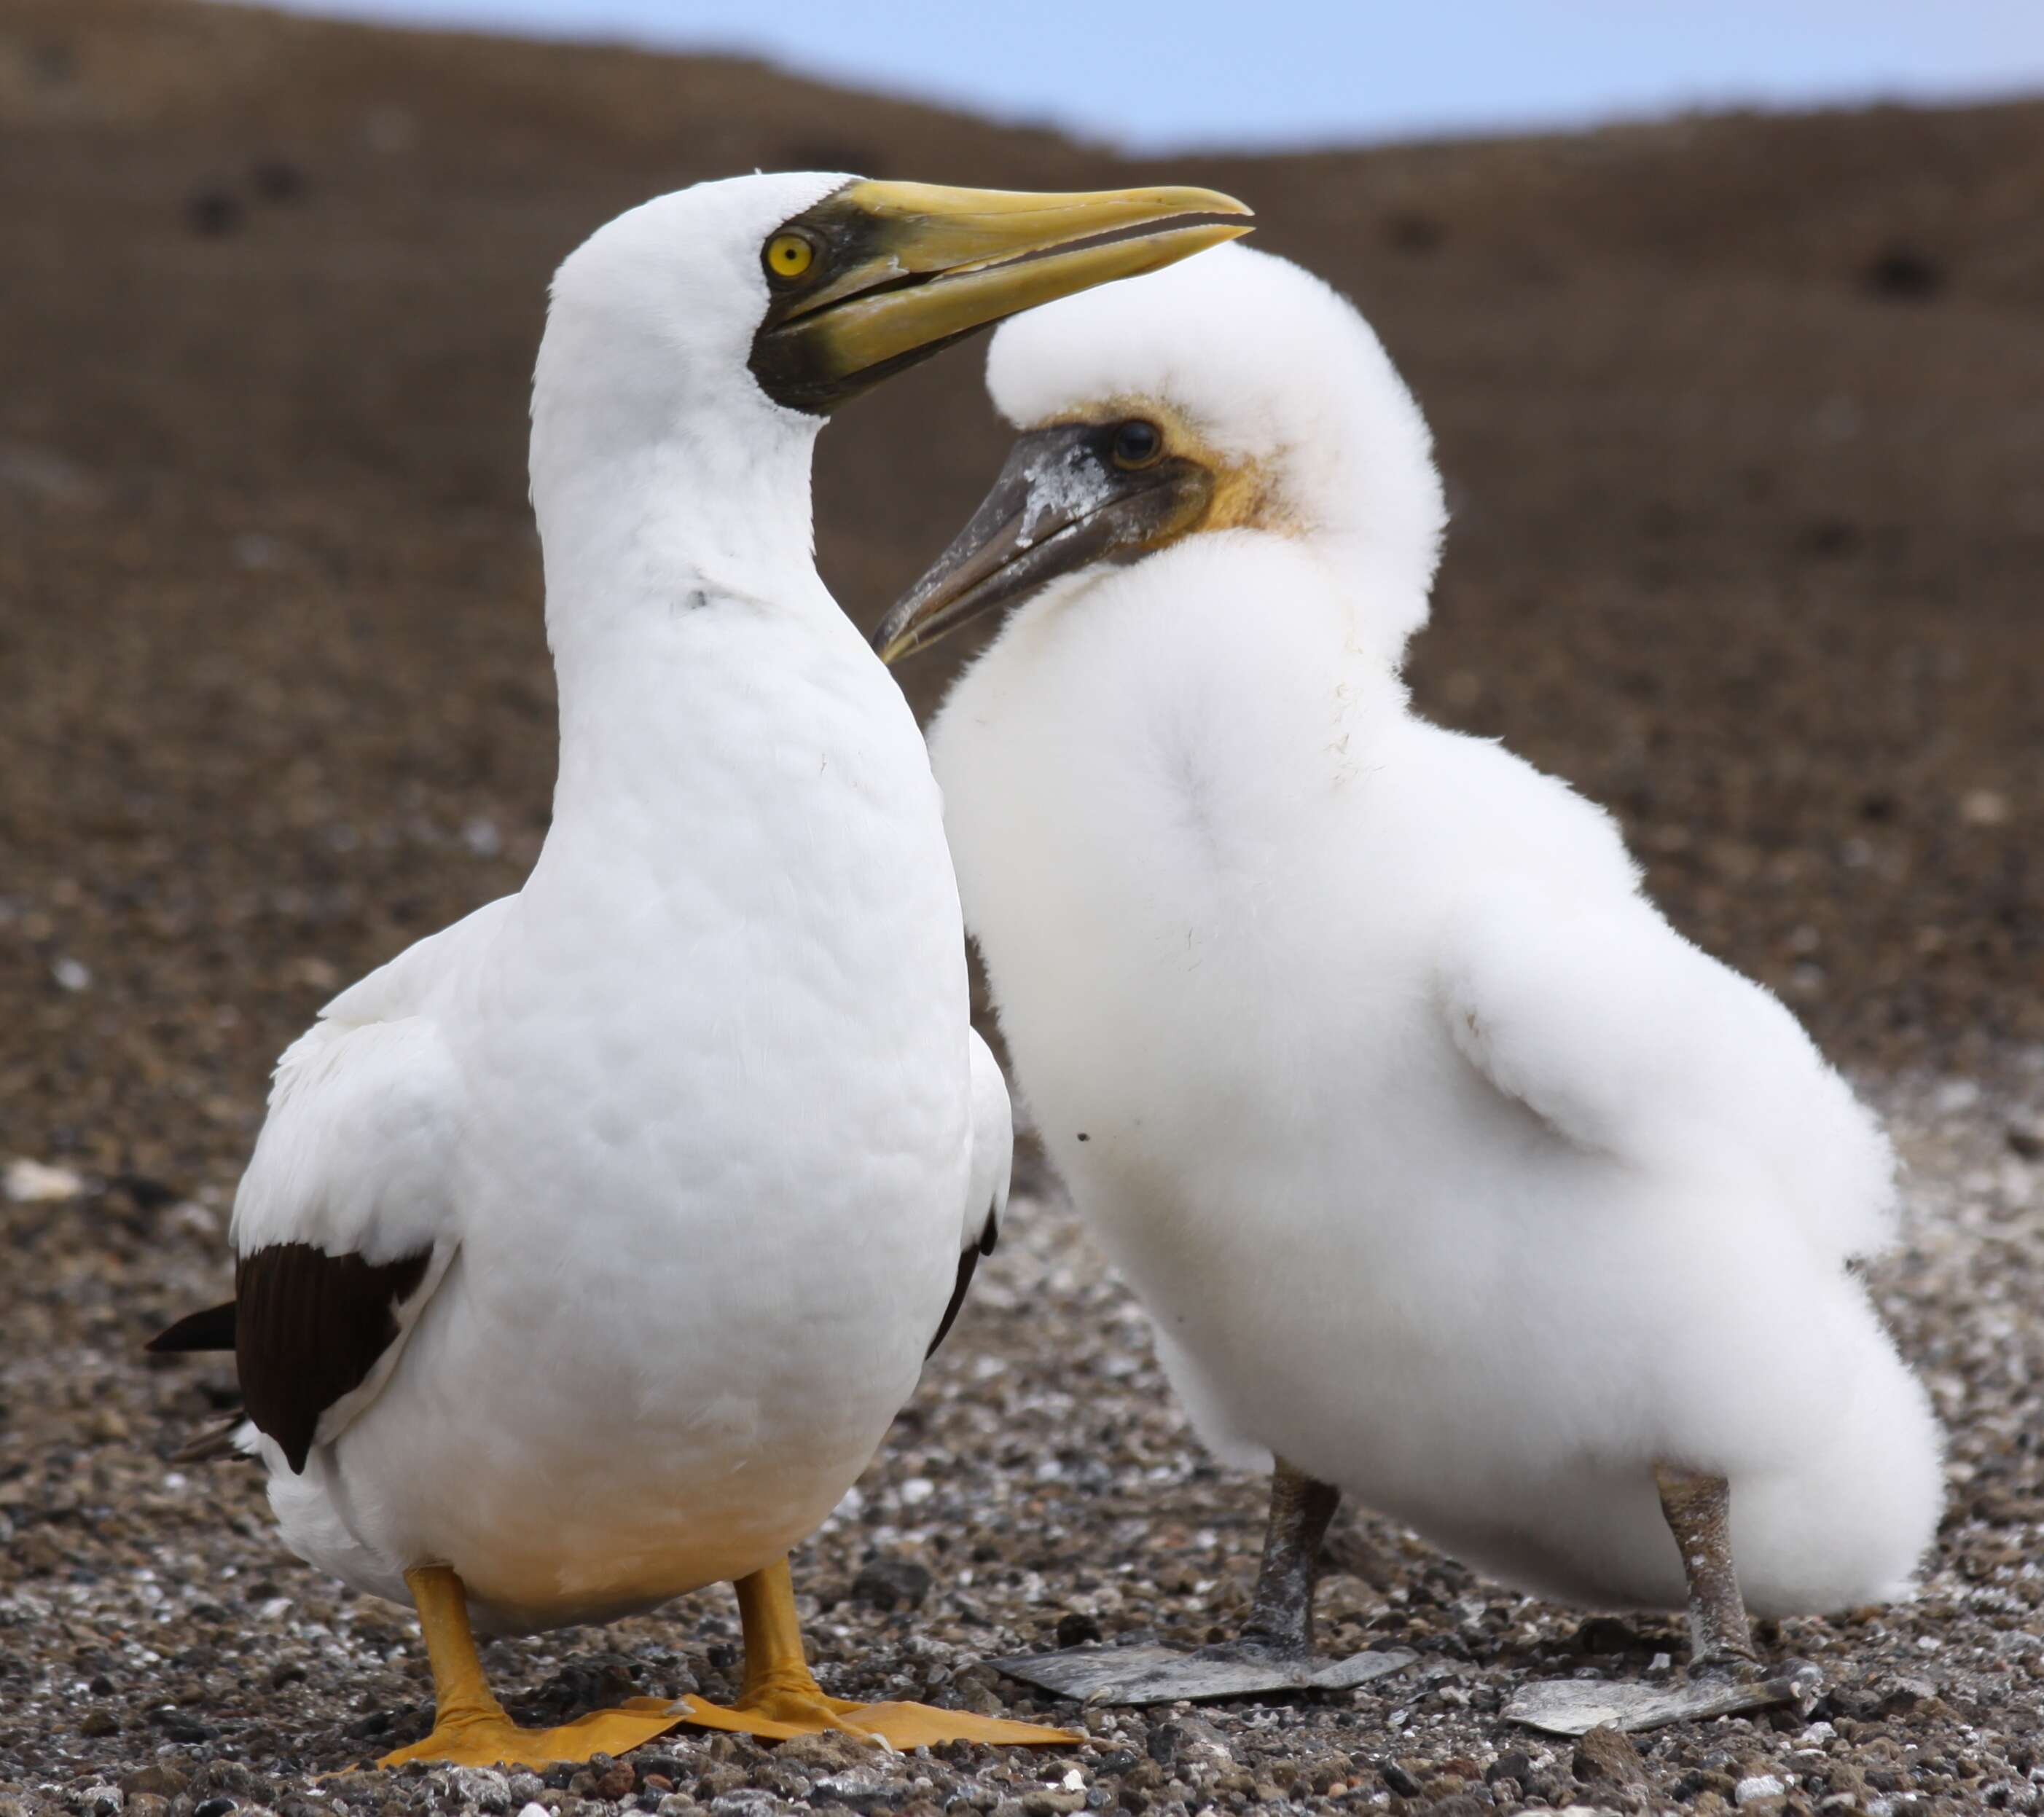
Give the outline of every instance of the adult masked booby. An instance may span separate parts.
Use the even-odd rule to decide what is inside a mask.
[[[905,1746],[944,1738],[1050,1742],[1062,1732],[903,1704],[863,1708],[824,1696],[805,1663],[785,1554],[829,1512],[871,1457],[996,1231],[1010,1151],[1006,1097],[993,1062],[970,1029],[960,913],[926,753],[899,690],[822,586],[811,559],[811,446],[828,411],[891,373],[1015,310],[1178,259],[1243,230],[1237,221],[1156,228],[1183,214],[1247,212],[1211,191],[1165,189],[1056,196],[962,190],[807,173],[713,182],[637,207],[596,232],[559,270],[534,382],[530,468],[559,694],[562,754],[550,833],[526,886],[413,947],[340,996],[285,1056],[233,1217],[236,1300],[166,1332],[158,1350],[233,1345],[248,1416],[240,1441],[268,1467],[271,1501],[291,1547],[361,1591],[416,1602],[434,1672],[436,1728],[387,1758],[536,1764],[623,1750],[683,1720],[769,1736],[847,1728]],[[737,1583],[747,1654],[743,1694],[732,1708],[647,1698],[545,1733],[516,1728],[484,1684],[470,1627],[511,1632],[605,1620],[727,1578]]]
[[[1327,286],[1284,261],[1232,247],[1186,268],[1060,303],[1001,330],[989,352],[990,392],[1021,436],[979,513],[878,632],[891,659],[996,607],[1012,607],[996,640],[955,688],[931,734],[969,925],[982,948],[1016,1077],[1079,1207],[1153,1315],[1162,1360],[1205,1438],[1226,1458],[1275,1463],[1271,1526],[1253,1613],[1241,1642],[1187,1660],[1108,1650],[1001,1663],[1052,1689],[1135,1701],[1353,1681],[1385,1661],[1322,1669],[1310,1657],[1314,1556],[1340,1493],[1393,1515],[1504,1583],[1583,1604],[1689,1608],[1694,1647],[1687,1688],[1546,1686],[1514,1712],[1562,1731],[1662,1721],[1765,1702],[1745,1612],[1823,1611],[1905,1596],[1941,1505],[1939,1441],[1928,1406],[1847,1266],[1891,1239],[1894,1162],[1885,1136],[1777,1000],[1677,935],[1650,903],[1608,816],[1493,743],[1443,732],[1412,713],[1398,674],[1405,640],[1424,620],[1444,512],[1424,421],[1367,325]]]

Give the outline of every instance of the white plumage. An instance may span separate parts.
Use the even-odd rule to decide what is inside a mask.
[[[809,459],[820,418],[772,402],[747,368],[767,292],[758,250],[768,233],[848,180],[805,175],[712,184],[640,207],[596,234],[559,271],[534,390],[532,472],[561,701],[562,760],[551,832],[527,886],[417,946],[341,995],[286,1056],[234,1219],[237,1254],[294,1242],[380,1263],[431,1247],[429,1271],[372,1376],[326,1412],[303,1474],[253,1429],[287,1542],[359,1589],[404,1600],[408,1567],[451,1565],[484,1626],[521,1630],[604,1619],[763,1567],[816,1527],[863,1469],[916,1380],[960,1265],[1005,1190],[1008,1106],[970,1029],[959,908],[925,752],[905,703],[818,580],[810,558]]]
[[[1939,1441],[1927,1404],[1847,1265],[1891,1239],[1893,1159],[1880,1129],[1779,1002],[1677,935],[1651,905],[1608,816],[1499,747],[1416,718],[1396,670],[1406,638],[1423,623],[1444,513],[1424,421],[1372,332],[1343,298],[1286,263],[1232,246],[1188,266],[1056,304],[1001,329],[989,355],[990,391],[1017,426],[1155,420],[1220,473],[1226,512],[1135,561],[1066,574],[1027,599],[953,692],[931,733],[969,924],[984,952],[1017,1078],[1078,1204],[1152,1314],[1167,1369],[1210,1444],[1235,1462],[1288,1460],[1512,1585],[1591,1604],[1681,1607],[1685,1574],[1655,1495],[1659,1461],[1729,1479],[1733,1550],[1750,1602],[1762,1613],[1827,1610],[1906,1594],[1940,1508]]]

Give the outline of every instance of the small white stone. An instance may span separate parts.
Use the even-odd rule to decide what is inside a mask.
[[[173,1228],[203,1238],[211,1238],[217,1235],[221,1229],[221,1220],[214,1212],[193,1200],[179,1202],[171,1213],[170,1220]]]
[[[2000,791],[1988,787],[1969,790],[1961,798],[1960,805],[1961,818],[1968,824],[1983,826],[1997,826],[2005,824],[2010,816],[2008,797]]]
[[[60,988],[72,993],[82,992],[90,988],[92,982],[92,974],[89,968],[75,958],[65,955],[54,962],[51,968],[52,977]]]
[[[1737,1782],[1735,1795],[1735,1804],[1742,1807],[1762,1799],[1781,1796],[1786,1789],[1785,1783],[1779,1777],[1771,1774],[1750,1776]]]
[[[448,1775],[451,1788],[459,1800],[486,1813],[503,1813],[510,1809],[511,1798],[507,1776],[489,1768],[456,1767]]]
[[[4,1176],[0,1176],[0,1189],[9,1200],[17,1203],[44,1203],[60,1201],[79,1197],[86,1188],[83,1177],[69,1170],[23,1158],[8,1163]]]
[[[1952,1114],[1970,1109],[1981,1101],[1981,1088],[1976,1081],[1961,1078],[1948,1080],[1938,1086],[1934,1095],[1934,1106],[1940,1113]]]
[[[906,1506],[915,1507],[928,1500],[936,1493],[936,1485],[931,1479],[918,1477],[908,1479],[901,1485],[900,1492],[901,1502]]]
[[[313,988],[328,991],[337,990],[343,981],[339,970],[326,959],[316,956],[305,956],[295,962],[290,969],[297,980]]]

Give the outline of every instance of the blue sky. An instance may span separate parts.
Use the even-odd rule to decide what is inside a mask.
[[[1881,98],[1931,100],[2044,91],[2044,0],[905,0],[861,6],[824,0],[283,0],[301,10],[668,46],[742,50],[828,79],[961,105],[998,117],[1051,122],[1094,138],[1149,148],[1315,144],[1567,125],[1732,105],[1797,106]]]

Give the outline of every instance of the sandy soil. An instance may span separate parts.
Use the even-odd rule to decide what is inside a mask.
[[[2043,1810],[2044,1431],[2044,106],[1677,123],[1566,139],[1138,166],[1049,136],[832,91],[743,64],[375,33],[157,0],[0,0],[0,1162],[9,1268],[0,1284],[0,1817],[11,1807],[205,1817],[241,1809],[820,1808],[1522,1807]],[[1911,1245],[1880,1270],[1882,1298],[1954,1430],[1951,1511],[1922,1601],[1769,1637],[1824,1669],[1824,1700],[1789,1719],[1722,1723],[1582,1759],[1499,1723],[1516,1679],[1587,1665],[1644,1672],[1677,1638],[1665,1623],[1594,1619],[1504,1595],[1400,1533],[1365,1524],[1326,1596],[1335,1644],[1406,1643],[1422,1662],[1397,1680],[1331,1703],[1088,1718],[1095,1744],[1072,1757],[891,1760],[687,1738],[558,1787],[435,1777],[311,1781],[423,1729],[424,1669],[405,1613],[347,1597],[281,1553],[250,1473],[164,1461],[232,1393],[217,1366],[143,1366],[140,1340],[225,1286],[223,1220],[274,1056],[336,985],[520,879],[544,830],[553,739],[534,544],[523,503],[524,395],[550,267],[604,217],[658,189],[759,163],[1046,186],[1170,176],[1222,184],[1259,207],[1264,242],[1336,276],[1376,320],[1435,422],[1457,516],[1436,613],[1413,670],[1427,711],[1508,742],[1616,809],[1678,924],[1780,990],[1898,1123],[1912,1160]],[[1141,1323],[1045,1181],[860,1493],[797,1566],[832,1685],[1032,1706],[972,1662],[1085,1626],[1194,1637],[1237,1611],[1254,1567],[1259,1486],[1207,1466],[1162,1393]],[[818,480],[823,567],[868,623],[971,509],[1002,445],[966,358],[916,373],[833,425]],[[566,1714],[617,1689],[728,1684],[732,1611],[707,1595],[647,1620],[498,1648],[492,1661],[521,1711]],[[882,1602],[912,1564],[930,1573],[918,1607]],[[952,666],[933,659],[906,677],[927,705]]]

